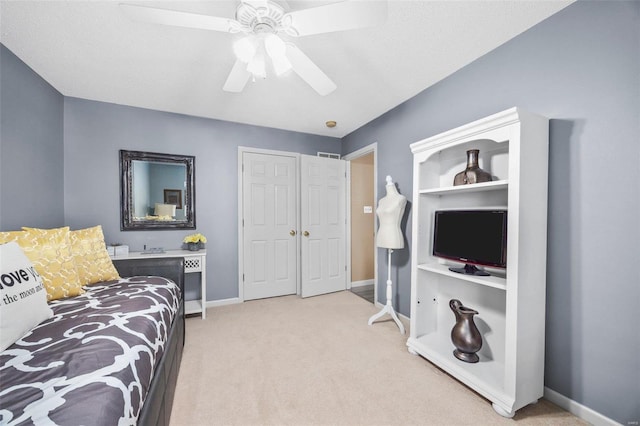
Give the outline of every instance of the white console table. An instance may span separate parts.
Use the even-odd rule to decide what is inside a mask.
[[[195,314],[200,313],[203,320],[206,316],[206,250],[202,249],[198,251],[180,250],[167,250],[163,253],[158,253],[144,254],[141,252],[131,252],[127,255],[119,256],[111,256],[112,260],[146,259],[149,258],[176,258],[180,257],[184,258],[184,270],[185,274],[200,272],[201,296],[200,300],[185,300],[185,314]]]

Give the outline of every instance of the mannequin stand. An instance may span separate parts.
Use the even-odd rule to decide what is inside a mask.
[[[393,251],[392,249],[388,249],[388,274],[386,294],[387,299],[386,304],[380,312],[372,316],[368,321],[368,325],[372,325],[374,321],[375,321],[386,314],[389,314],[399,327],[401,334],[405,334],[405,330],[403,324],[399,319],[393,307],[392,302],[392,292],[391,269],[391,254]]]

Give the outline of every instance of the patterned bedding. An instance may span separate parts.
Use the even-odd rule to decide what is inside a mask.
[[[172,281],[159,277],[134,277],[87,287],[84,295],[49,303],[55,316],[36,327],[27,335],[0,354],[0,425],[45,424],[74,425],[126,425],[135,424],[148,391],[157,363],[163,355],[171,324],[179,307],[179,288]]]

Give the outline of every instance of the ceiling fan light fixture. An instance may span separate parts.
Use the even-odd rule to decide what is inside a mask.
[[[235,42],[233,46],[234,53],[239,60],[245,63],[250,63],[256,55],[257,49],[258,47],[255,39],[251,36],[247,36]]]
[[[272,62],[274,69],[275,72],[277,76],[281,76],[292,69],[292,65],[290,61],[286,57],[276,58],[272,58]]]
[[[292,64],[288,59],[286,55],[286,46],[283,40],[278,36],[274,34],[269,34],[264,37],[264,45],[267,53],[271,59],[276,75],[281,76],[292,68]]]
[[[254,79],[258,78],[265,79],[266,77],[266,71],[265,60],[264,55],[259,51],[249,62],[247,67],[247,71],[251,73]]]
[[[267,34],[264,39],[265,48],[267,52],[271,58],[282,57],[286,57],[286,47],[284,42],[281,38],[274,34]]]

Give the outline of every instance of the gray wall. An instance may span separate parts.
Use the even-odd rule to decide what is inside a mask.
[[[640,421],[640,334],[637,329],[636,308],[640,299],[639,239],[640,125],[640,2],[589,2],[576,3],[343,139],[343,153],[349,153],[374,141],[378,141],[378,192],[384,195],[384,176],[390,173],[408,199],[412,198],[411,156],[408,144],[516,105],[550,118],[550,142],[548,260],[545,386],[624,424]],[[400,269],[395,280],[399,310],[406,315],[410,310],[410,275],[409,250],[395,251],[405,256],[395,258]],[[378,276],[386,276],[386,264],[380,262]],[[384,280],[379,280],[379,295],[384,296]],[[405,233],[411,235],[410,222]]]
[[[343,154],[379,141],[378,193],[384,194],[384,176],[390,174],[411,201],[412,189],[410,143],[515,105],[551,117],[547,307],[546,386],[623,424],[639,420],[640,380],[640,340],[634,311],[639,301],[638,238],[640,134],[640,2],[578,2],[345,138]],[[64,140],[62,135],[62,97],[6,49],[0,45],[1,104],[0,175],[0,229],[7,230],[26,225],[47,227],[68,224],[75,228],[103,224],[108,241],[128,243],[138,250],[144,243],[176,248],[187,231],[119,232],[118,148],[196,155],[198,230],[208,235],[210,281],[208,289],[210,300],[237,296],[237,185],[236,162],[238,145],[305,152],[337,151],[337,140],[68,98],[64,100]],[[401,312],[409,314],[409,248],[393,253],[400,270],[393,278],[400,288],[396,296]],[[28,158],[37,162],[35,170],[23,170]],[[386,267],[382,261],[378,276],[386,277]]]
[[[63,96],[39,76],[4,46],[0,46],[0,230],[17,230],[22,226],[41,227],[55,227],[64,225],[63,182]]]
[[[180,248],[185,235],[201,231],[207,238],[207,300],[217,300],[238,297],[238,258],[237,254],[238,200],[237,158],[239,146],[244,146],[304,153],[314,155],[317,151],[340,152],[340,139],[284,131],[180,115],[73,98],[64,98],[64,183],[65,223],[74,229],[102,224],[107,242],[128,244],[131,250],[142,250],[145,244],[149,247]],[[197,230],[134,231],[120,232],[119,211],[119,176],[118,153],[120,149],[191,155],[195,156],[196,184],[196,212]]]

